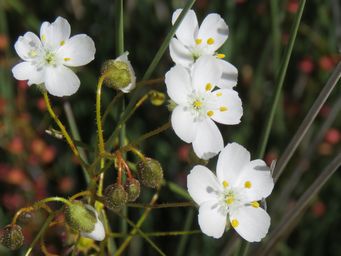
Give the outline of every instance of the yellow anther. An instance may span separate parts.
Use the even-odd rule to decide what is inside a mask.
[[[219,97],[223,95],[222,94],[221,92],[217,92],[219,93],[215,93],[217,94],[215,95]]]
[[[225,54],[216,54],[216,56],[217,58],[221,59],[225,58]]]
[[[70,61],[72,59],[70,58],[64,58],[64,61]]]
[[[199,109],[203,104],[201,101],[197,100],[193,102],[193,107],[197,109]]]
[[[249,189],[250,188],[252,187],[252,183],[250,181],[246,181],[244,184],[244,187]]]
[[[213,116],[214,114],[214,112],[212,111],[208,111],[207,114],[209,117]]]
[[[207,44],[210,45],[214,44],[215,40],[212,38],[208,38],[207,40]]]
[[[195,42],[198,46],[199,45],[202,43],[202,39],[198,38],[195,40]]]
[[[257,208],[259,208],[260,205],[259,204],[257,201],[254,201],[250,203],[252,207]]]
[[[60,46],[62,46],[66,43],[65,42],[64,40],[60,42]]]
[[[212,88],[212,84],[211,83],[207,83],[205,87],[206,92],[207,91],[210,91]]]
[[[46,35],[44,33],[41,37],[41,40],[44,41],[46,40]]]
[[[28,53],[29,57],[31,57],[32,58],[37,56],[37,51],[33,50],[32,50]]]
[[[225,188],[229,186],[229,183],[228,182],[224,180],[223,183],[223,187]]]
[[[218,109],[222,112],[226,111],[229,109],[227,108],[228,107],[222,106]]]
[[[234,197],[232,196],[230,196],[226,198],[226,202],[229,206],[230,205],[234,202]]]
[[[239,226],[239,221],[237,219],[233,219],[231,222],[232,227],[235,228]]]

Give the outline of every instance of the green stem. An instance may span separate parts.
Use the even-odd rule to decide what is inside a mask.
[[[170,203],[154,204],[150,204],[132,203],[128,203],[127,205],[128,207],[141,208],[151,208],[155,209],[166,208],[170,208],[187,207],[196,207],[196,205],[192,202],[177,202],[175,203]]]
[[[99,146],[98,144],[100,154],[101,154],[106,151],[105,150],[104,145],[103,132],[101,116],[101,94],[103,82],[105,78],[105,74],[104,74],[99,78],[97,86],[96,99],[96,120],[97,124],[98,140]]]
[[[170,236],[183,236],[196,234],[200,234],[202,233],[201,230],[190,230],[188,231],[177,231],[159,232],[144,232],[145,236],[149,237],[153,237]],[[112,233],[108,235],[115,238],[124,237],[128,236],[127,234],[117,233]],[[141,236],[141,234],[136,234],[133,236]]]
[[[271,2],[270,0],[271,11],[272,23],[271,21],[272,27],[273,49],[273,65],[275,73],[277,73],[277,69],[279,65],[280,57],[280,28],[279,15],[279,11],[278,4],[279,6],[278,0],[272,0]]]
[[[274,177],[275,181],[277,181],[289,161],[300,143],[310,127],[325,102],[334,88],[338,82],[341,76],[341,62],[339,62],[329,79],[312,106],[295,134],[286,148],[281,157],[278,161],[276,167],[274,171]]]
[[[69,206],[73,205],[72,204],[70,201],[62,197],[48,197],[50,198],[46,198],[41,200],[36,203],[36,205],[44,204],[50,202],[61,202]]]

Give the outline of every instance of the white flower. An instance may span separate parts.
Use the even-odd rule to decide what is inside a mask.
[[[115,59],[115,61],[119,61],[125,63],[127,66],[128,67],[131,81],[128,86],[125,87],[121,89],[122,92],[127,93],[128,93],[134,89],[136,85],[136,78],[135,73],[130,61],[128,60],[128,56],[129,52],[124,52],[122,55]]]
[[[173,38],[170,43],[170,54],[172,59],[176,64],[180,64],[189,68],[201,56],[206,55],[215,56],[217,61],[221,67],[223,74],[219,84],[220,88],[231,88],[236,85],[238,76],[238,71],[233,65],[228,62],[221,59],[226,56],[223,54],[219,54],[216,52],[223,44],[227,39],[229,30],[227,25],[220,15],[213,13],[208,15],[203,21],[200,27],[198,25],[198,21],[195,13],[193,10],[189,10],[176,32],[176,38]],[[173,13],[172,20],[173,25],[183,9],[178,9]]]
[[[93,212],[96,216],[96,220],[97,220],[93,231],[89,233],[81,232],[80,233],[81,236],[89,238],[97,241],[101,241],[104,240],[105,236],[105,232],[104,228],[103,223],[99,220],[97,211],[90,205],[86,205],[88,204],[84,205],[87,209]]]
[[[216,155],[222,149],[224,145],[222,136],[214,121],[224,124],[238,124],[243,113],[242,104],[237,92],[231,89],[221,89],[213,90],[218,83],[222,74],[220,67],[212,56],[202,56],[196,62],[190,71],[181,65],[177,65],[165,74],[165,81],[167,88],[167,92],[170,97],[178,106],[174,109],[171,119],[172,126],[175,132],[183,141],[193,144],[194,151],[201,159],[208,159]]]
[[[72,95],[77,91],[80,85],[80,81],[75,73],[69,67],[75,67],[85,65],[94,59],[95,47],[93,40],[88,36],[84,34],[76,35],[70,38],[71,28],[67,20],[59,16],[53,23],[44,22],[40,29],[40,39],[34,33],[30,32],[25,33],[24,36],[20,36],[15,44],[15,49],[17,53],[24,61],[13,67],[12,71],[15,78],[19,80],[28,80],[28,85],[44,83],[46,90],[51,94],[59,97]]]
[[[273,179],[271,175],[270,170],[262,160],[256,160],[250,161],[250,154],[245,148],[235,142],[227,145],[222,151],[219,156],[217,164],[217,177],[205,166],[198,165],[193,168],[187,178],[188,191],[193,199],[199,206],[199,214],[198,219],[201,230],[206,234],[215,238],[220,238],[224,233],[228,216],[231,225],[244,239],[250,242],[259,242],[267,234],[270,224],[270,218],[266,211],[260,207],[258,201],[269,196],[274,186]]]

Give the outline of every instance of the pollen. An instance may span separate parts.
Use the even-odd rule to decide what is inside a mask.
[[[226,199],[226,203],[229,205],[231,205],[234,201],[234,197],[232,196],[228,196]]]
[[[250,181],[246,181],[244,184],[244,187],[248,189],[252,187],[252,183]]]
[[[210,91],[212,88],[212,84],[211,83],[207,83],[205,87],[206,92],[207,91]]]
[[[260,205],[259,204],[257,201],[254,201],[250,203],[252,207],[257,208],[259,208]]]
[[[233,228],[235,228],[239,226],[239,221],[237,219],[233,219],[232,221],[231,219],[231,224]]]
[[[216,54],[216,57],[220,59],[221,59],[225,58],[225,54],[223,54],[219,53],[221,54]]]
[[[214,115],[214,112],[210,110],[210,111],[207,112],[207,115],[210,117]]]
[[[212,38],[208,38],[207,40],[207,44],[210,45],[214,44],[215,40]]]
[[[64,40],[60,42],[60,46],[62,46],[66,43],[65,42]]]
[[[222,94],[221,92],[217,92],[219,93],[215,93],[217,94],[215,95],[219,97],[223,95]]]
[[[198,46],[199,45],[202,43],[202,39],[198,38],[195,40],[195,42]]]
[[[223,182],[223,187],[226,188],[230,185],[229,184],[225,179]]]
[[[203,104],[201,101],[197,100],[193,102],[193,106],[195,109],[199,109]]]
[[[46,41],[46,35],[44,33],[41,37],[42,42],[43,41]]]
[[[70,58],[64,58],[64,61],[70,61],[72,59]]]
[[[228,110],[228,108],[224,106],[222,106],[218,109],[222,112],[224,112]]]

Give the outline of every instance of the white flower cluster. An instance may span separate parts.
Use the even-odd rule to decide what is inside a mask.
[[[236,143],[228,144],[225,148],[222,136],[215,122],[227,125],[239,124],[243,114],[242,103],[237,93],[233,88],[237,83],[238,72],[235,67],[223,59],[226,55],[216,52],[228,38],[228,26],[219,14],[209,14],[199,27],[195,12],[191,9],[186,15],[176,32],[176,38],[171,39],[170,48],[170,55],[176,65],[167,72],[165,78],[168,95],[177,105],[172,113],[171,122],[175,133],[185,142],[192,143],[194,151],[198,157],[207,160],[221,152],[218,158],[217,171],[217,176],[204,166],[198,165],[193,168],[187,178],[188,193],[199,206],[199,224],[202,231],[206,234],[215,238],[220,238],[226,229],[231,226],[246,240],[250,242],[258,242],[267,234],[270,224],[270,218],[266,211],[260,207],[259,201],[271,194],[274,184],[270,170],[262,160],[250,161],[250,154],[245,148]],[[174,12],[172,22],[174,24],[182,10],[180,9]]]

